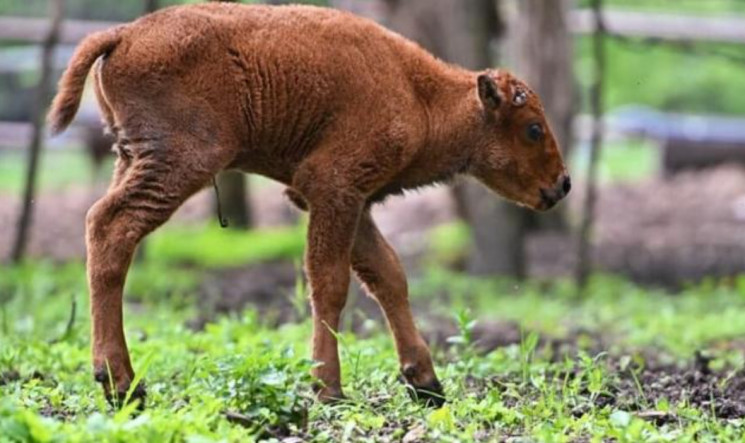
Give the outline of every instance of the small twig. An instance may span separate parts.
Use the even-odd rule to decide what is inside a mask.
[[[249,428],[255,426],[256,422],[246,415],[231,411],[226,411],[225,414],[226,419],[230,422],[236,424]]]
[[[0,318],[2,321],[2,328],[3,334],[7,336],[9,334],[8,319],[7,312],[7,308],[5,303],[1,303],[3,304],[0,304]]]
[[[72,300],[70,314],[66,326],[64,333],[59,337],[53,340],[49,343],[54,344],[64,341],[72,335],[72,334],[76,318],[77,303],[74,297]]]
[[[676,419],[676,415],[674,413],[665,411],[658,411],[651,410],[647,411],[643,411],[637,412],[634,415],[639,418],[646,421],[652,422],[658,425],[662,425],[668,422],[672,421]]]
[[[65,337],[69,337],[71,335],[74,325],[76,317],[76,308],[77,304],[75,299],[73,297],[71,305],[71,310],[66,327],[64,335]]]

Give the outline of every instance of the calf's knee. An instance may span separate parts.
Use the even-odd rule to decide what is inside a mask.
[[[104,232],[104,227],[106,224],[107,215],[110,211],[108,202],[103,198],[92,205],[87,212],[85,217],[86,235],[88,239],[99,238]]]
[[[88,211],[86,215],[86,236],[89,248],[101,244],[114,245],[118,247],[134,248],[137,244],[148,232],[148,217],[137,215],[113,198],[105,197],[94,204]]]

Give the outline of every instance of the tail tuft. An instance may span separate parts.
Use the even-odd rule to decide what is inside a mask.
[[[112,29],[92,34],[85,38],[77,48],[71,60],[58,85],[58,91],[52,103],[47,119],[52,136],[61,133],[70,125],[79,107],[87,76],[93,64],[99,57],[112,51],[119,43],[121,39],[121,26]]]

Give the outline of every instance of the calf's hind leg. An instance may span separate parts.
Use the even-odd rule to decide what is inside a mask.
[[[140,140],[127,146],[118,160],[114,180],[106,195],[94,204],[88,212],[86,220],[87,271],[92,317],[92,353],[95,379],[103,385],[105,394],[110,401],[117,397],[122,400],[134,378],[123,329],[122,306],[122,293],[127,272],[137,245],[142,238],[166,221],[187,198],[207,183],[214,173],[220,169],[221,163],[217,157],[218,149],[203,150],[216,158],[201,157],[196,161],[175,151],[191,141],[176,138],[169,140]],[[132,396],[143,398],[145,394],[144,387],[137,386]]]
[[[395,252],[378,230],[369,214],[365,213],[360,220],[352,253],[352,267],[366,291],[377,301],[384,313],[394,338],[399,358],[402,375],[411,389],[412,396],[432,406],[441,406],[445,400],[442,388],[435,374],[429,350],[417,329],[409,306],[406,276]]]

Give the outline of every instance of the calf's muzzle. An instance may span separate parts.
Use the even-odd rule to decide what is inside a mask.
[[[540,188],[541,200],[541,210],[548,210],[554,206],[562,199],[567,196],[571,189],[571,180],[569,174],[563,173],[558,179],[552,188]]]

